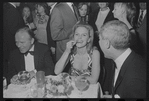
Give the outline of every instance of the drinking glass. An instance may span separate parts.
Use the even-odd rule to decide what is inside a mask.
[[[36,74],[37,87],[38,97],[40,97],[40,98],[44,96],[45,94],[45,72],[43,71],[38,71]]]
[[[36,74],[36,76],[37,86],[40,87],[44,86],[45,82],[45,72],[43,71],[38,71]]]
[[[75,85],[80,92],[80,95],[82,95],[82,92],[87,90],[89,87],[89,82],[86,78],[82,78],[80,79],[76,79],[75,81]]]

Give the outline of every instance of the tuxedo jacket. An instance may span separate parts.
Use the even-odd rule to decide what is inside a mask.
[[[39,71],[40,71],[40,70],[45,72],[45,75],[53,75],[54,73],[54,63],[53,63],[49,49],[50,48],[46,45],[41,43],[36,42],[34,45],[34,65],[36,70]],[[8,69],[8,76],[7,74],[8,83],[9,83],[11,78],[19,72],[25,70],[25,63],[24,54],[20,53],[19,49],[17,49],[13,51],[12,52],[10,55],[10,59]]]
[[[143,59],[133,51],[132,51],[128,57],[127,57],[122,66],[117,79],[115,84],[114,89],[113,95],[117,94],[121,97],[119,98],[146,98],[146,65]],[[112,82],[113,76],[111,76],[111,83],[109,83],[111,88],[110,90],[111,90],[110,92],[112,92],[112,86]],[[115,71],[110,71],[113,72]]]
[[[51,30],[51,36],[54,41],[56,41],[56,60],[60,60],[59,59],[63,53],[66,48],[66,43],[70,40],[69,38],[72,33],[72,29],[75,24],[76,24],[78,16],[78,14],[76,11],[77,15],[76,17],[75,15],[71,8],[69,7],[67,3],[60,3],[56,5],[53,10],[51,14],[50,28]]]

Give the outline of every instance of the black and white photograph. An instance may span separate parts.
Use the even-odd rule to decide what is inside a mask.
[[[140,99],[147,98],[147,49],[147,41],[146,28],[147,2],[74,2],[21,2],[3,2],[3,55],[3,99],[12,98],[31,98],[41,99],[60,98],[70,99],[73,98],[83,98],[87,99],[91,98],[116,99],[135,98]]]

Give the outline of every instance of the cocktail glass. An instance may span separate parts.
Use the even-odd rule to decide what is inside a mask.
[[[79,79],[75,80],[75,85],[80,92],[79,94],[82,95],[82,92],[87,90],[89,87],[89,81],[85,78],[81,78],[83,79]]]

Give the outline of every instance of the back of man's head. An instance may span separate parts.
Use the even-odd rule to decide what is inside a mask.
[[[116,49],[120,49],[121,50],[125,49],[129,47],[130,41],[131,35],[130,37],[130,32],[126,24],[118,20],[112,20],[114,21],[110,21],[105,24],[101,27],[100,33],[102,38],[108,40],[109,40],[110,44]]]

